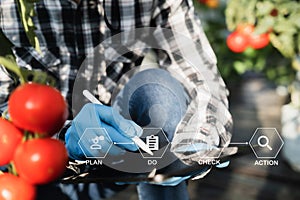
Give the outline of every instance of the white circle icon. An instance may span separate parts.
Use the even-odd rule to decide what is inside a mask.
[[[266,136],[263,135],[259,137],[257,141],[258,145],[263,148],[266,147],[271,151],[272,149],[270,145],[269,144],[269,138]],[[265,140],[265,142],[262,142],[262,140]]]

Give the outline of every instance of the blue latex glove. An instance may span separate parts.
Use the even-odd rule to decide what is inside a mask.
[[[113,155],[120,155],[126,152],[125,150],[135,151],[139,149],[134,143],[131,138],[135,136],[142,136],[142,128],[140,127],[132,121],[124,118],[115,110],[111,107],[103,105],[88,103],[81,110],[72,122],[72,125],[68,129],[65,137],[66,147],[71,158],[79,160],[95,157],[103,157],[107,153]],[[93,141],[97,136],[99,139],[100,148],[92,148]],[[123,144],[111,144],[114,142]]]

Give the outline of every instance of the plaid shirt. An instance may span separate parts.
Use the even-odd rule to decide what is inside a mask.
[[[159,66],[167,70],[183,84],[191,99],[186,113],[176,130],[172,144],[172,149],[181,160],[188,164],[205,157],[214,157],[231,148],[226,148],[230,142],[232,121],[228,108],[227,93],[226,86],[218,73],[215,56],[202,29],[199,19],[194,15],[194,8],[191,0],[150,0],[136,1],[120,0],[116,1],[88,0],[82,0],[77,4],[71,0],[41,0],[35,4],[36,15],[33,19],[36,27],[36,32],[41,46],[42,54],[37,53],[30,45],[23,30],[14,0],[0,0],[1,29],[15,46],[13,50],[21,67],[32,68],[38,68],[49,71],[56,75],[59,80],[59,86],[62,93],[70,102],[72,88],[81,63],[87,57],[93,53],[95,47],[108,38],[115,34],[136,28],[149,27],[156,27],[156,38],[158,43],[162,44],[169,51],[156,50]],[[100,65],[105,68],[101,71],[98,88],[99,97],[102,102],[107,103],[111,101],[112,93],[117,87],[122,88],[116,83],[121,80],[129,80],[125,73],[140,64],[147,50],[133,51],[124,55],[117,55],[118,59],[108,62],[109,56]],[[192,143],[206,143],[218,147],[212,151],[202,151],[189,153],[179,153],[177,149]],[[174,38],[164,35],[162,27],[184,35],[198,45],[183,46]],[[199,65],[195,68],[177,54],[190,55],[197,59]],[[2,75],[1,91],[5,84],[10,82]],[[104,48],[109,52],[116,52],[112,45]],[[2,91],[0,95],[8,95],[8,92]],[[146,45],[142,40],[138,45]]]

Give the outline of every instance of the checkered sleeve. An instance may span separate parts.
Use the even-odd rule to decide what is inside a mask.
[[[14,82],[13,80],[4,67],[0,65],[0,112],[4,111],[6,108],[7,103],[6,103],[10,93],[14,87]]]
[[[232,118],[228,109],[227,90],[224,82],[218,72],[217,66],[216,57],[203,31],[199,18],[195,16],[192,1],[186,0],[181,1],[175,0],[168,0],[157,6],[155,20],[158,26],[172,30],[172,34],[165,34],[163,30],[155,35],[156,39],[164,44],[164,49],[169,49],[166,56],[158,56],[160,66],[166,69],[183,84],[190,97],[188,108],[183,118],[177,127],[172,143],[171,149],[181,160],[187,164],[191,164],[202,159],[216,158],[222,153],[230,152],[231,148],[227,148],[231,139]]]

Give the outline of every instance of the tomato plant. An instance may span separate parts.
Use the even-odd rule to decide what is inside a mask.
[[[228,48],[234,52],[239,53],[243,52],[248,46],[248,39],[245,35],[240,33],[236,31],[234,32],[233,32],[228,36],[226,41],[227,43]]]
[[[0,118],[0,145],[1,149],[0,158],[0,166],[8,164],[13,157],[15,150],[16,149],[18,144],[21,142],[22,138],[23,135],[21,131],[14,126],[13,124],[6,120],[2,118]]]
[[[9,99],[8,104],[8,110],[10,114],[12,120],[15,125],[20,128],[45,135],[47,136],[51,136],[60,130],[68,116],[68,111],[66,102],[62,96],[59,91],[50,86],[34,83],[28,83],[20,86],[13,91]]]
[[[5,174],[0,175],[0,200],[34,200],[36,195],[36,191],[34,186],[28,183],[22,179],[18,177],[8,173],[3,173]]]
[[[270,40],[269,38],[269,34],[267,33],[263,33],[265,34],[252,34],[250,37],[249,42],[251,47],[255,49],[259,49],[263,48],[269,44]]]
[[[14,157],[14,161],[15,167],[20,177],[32,184],[44,184],[52,181],[58,178],[62,175],[64,171],[68,161],[68,157],[66,149],[63,143],[55,139],[51,138],[46,138],[42,139],[38,139],[28,140],[17,147]]]

